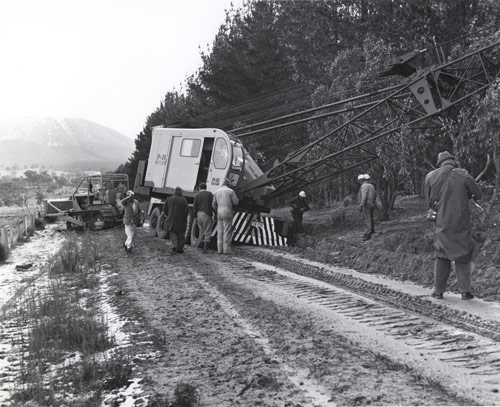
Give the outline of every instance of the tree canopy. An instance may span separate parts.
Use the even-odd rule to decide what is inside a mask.
[[[169,89],[159,107],[147,117],[143,131],[136,138],[136,149],[129,160],[118,169],[134,178],[139,160],[147,159],[151,142],[151,127],[159,125],[186,127],[218,127],[226,131],[368,92],[379,86],[389,86],[402,78],[382,78],[377,75],[392,57],[442,44],[440,57],[463,55],[472,44],[491,41],[491,37],[500,16],[500,5],[494,0],[296,0],[281,1],[246,1],[241,8],[228,10],[210,49],[200,51],[202,64],[186,81],[184,93]],[[498,156],[497,128],[500,114],[493,100],[498,91],[496,86],[486,99],[478,97],[455,119],[443,124],[445,131],[433,138],[424,128],[420,134],[404,132],[383,141],[376,151],[381,159],[364,169],[377,175],[382,192],[386,194],[384,206],[390,210],[396,189],[419,193],[424,173],[430,170],[440,149],[452,149],[472,171],[481,171],[487,155]],[[311,123],[275,130],[242,141],[263,169],[269,168],[276,159],[280,159],[343,119],[341,114],[317,124]],[[326,199],[342,199],[356,184],[341,177],[334,180],[325,180],[312,187]],[[498,157],[496,171],[485,172],[486,176],[495,177],[500,170]],[[471,137],[479,141],[472,146],[466,141]]]

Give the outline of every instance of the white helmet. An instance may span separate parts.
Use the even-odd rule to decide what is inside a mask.
[[[302,190],[299,194],[299,196],[305,198],[306,197],[306,193],[303,191]]]
[[[365,174],[359,174],[357,180],[358,178],[358,181],[364,180],[365,178]]]

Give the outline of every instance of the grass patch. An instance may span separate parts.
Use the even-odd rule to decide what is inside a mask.
[[[12,401],[21,405],[62,406],[99,406],[102,393],[127,385],[132,372],[132,359],[127,350],[114,351],[116,344],[114,338],[110,336],[106,318],[100,311],[99,275],[100,263],[99,247],[90,234],[80,236],[72,233],[49,265],[44,277],[33,281],[27,290],[23,291],[15,306],[14,312],[18,327],[17,342],[20,346],[22,355],[19,387],[13,395]]]

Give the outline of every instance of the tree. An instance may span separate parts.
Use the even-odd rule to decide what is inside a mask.
[[[0,190],[2,191],[1,200],[2,205],[6,206],[10,206],[15,205],[22,206],[24,202],[24,197],[27,193],[27,189],[23,185],[20,179],[18,177],[17,179],[7,180],[0,180]]]
[[[184,92],[168,92],[159,107],[148,116],[143,130],[137,135],[136,148],[130,159],[117,170],[134,178],[139,160],[147,159],[151,142],[151,127],[158,125],[189,127],[218,127],[228,131],[237,123],[240,127],[352,96],[399,82],[400,78],[381,79],[376,76],[390,57],[425,48],[433,49],[420,57],[423,66],[434,62],[436,57],[435,44],[461,37],[460,41],[447,44],[441,49],[451,55],[461,55],[469,45],[480,40],[483,35],[463,36],[496,21],[500,15],[500,6],[493,0],[338,0],[315,1],[247,1],[241,8],[229,10],[210,49],[201,52],[202,66],[187,79]],[[380,190],[384,197],[384,216],[388,215],[398,189],[418,191],[423,173],[432,165],[426,155],[435,156],[437,148],[450,144],[450,133],[438,138],[423,131],[412,134],[405,130],[385,139],[383,145],[371,146],[382,158],[368,169],[381,178]],[[345,114],[316,123],[303,124],[244,139],[245,145],[264,170],[268,169],[274,161],[323,134],[325,130],[350,118]],[[339,180],[323,181],[318,187],[325,197],[332,196],[331,190],[337,190],[339,198],[357,186],[355,180],[348,182],[342,175]]]
[[[500,79],[497,79],[495,83],[488,90],[484,98],[480,100],[478,107],[477,115],[474,121],[474,125],[472,133],[474,139],[480,142],[492,159],[495,169],[495,187],[491,202],[497,201],[500,190],[500,107],[498,102],[500,99]],[[469,140],[469,144],[478,145],[475,143]]]

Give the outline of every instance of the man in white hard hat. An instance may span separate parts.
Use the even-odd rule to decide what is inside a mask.
[[[303,213],[308,210],[309,210],[309,206],[306,199],[306,195],[305,191],[301,191],[298,196],[289,201],[292,208],[292,215],[294,222],[294,233],[303,233],[303,226],[302,222],[303,218]]]
[[[362,211],[365,227],[365,231],[362,240],[365,241],[370,239],[375,232],[374,225],[374,212],[376,200],[376,192],[374,186],[369,182],[371,178],[370,178],[369,174],[362,174],[358,176],[358,180],[361,185],[359,195],[359,208],[361,213]]]

